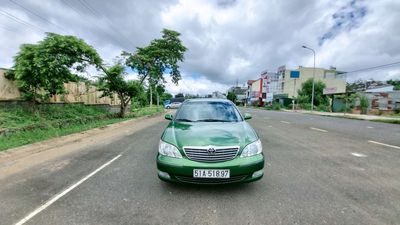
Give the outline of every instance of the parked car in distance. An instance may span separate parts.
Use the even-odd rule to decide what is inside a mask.
[[[173,102],[168,104],[164,107],[167,109],[176,109],[180,107],[182,103],[180,102]]]
[[[261,142],[254,129],[245,121],[251,118],[251,115],[246,113],[243,117],[237,108],[231,101],[224,99],[192,99],[184,102],[177,111],[175,118],[170,114],[166,114],[165,118],[171,121],[163,133],[160,140],[157,159],[158,176],[161,180],[169,182],[204,184],[216,184],[248,182],[259,180],[263,177],[264,159]]]

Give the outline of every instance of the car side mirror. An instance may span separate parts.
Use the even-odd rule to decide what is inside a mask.
[[[173,115],[169,114],[166,114],[165,117],[166,120],[172,120],[173,119]]]
[[[248,120],[252,118],[252,115],[248,113],[245,113],[244,116],[244,120]]]

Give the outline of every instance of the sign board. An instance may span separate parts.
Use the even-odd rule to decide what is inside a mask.
[[[324,95],[329,94],[333,94],[337,93],[337,88],[335,87],[327,87],[329,88],[325,88],[324,87],[323,92]]]
[[[290,71],[290,78],[299,78],[300,76],[300,71]]]
[[[266,102],[272,102],[273,100],[273,93],[266,93]]]

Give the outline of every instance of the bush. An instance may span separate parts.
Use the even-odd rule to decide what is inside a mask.
[[[317,107],[317,111],[326,112],[330,112],[330,106],[324,105],[320,105],[318,106]]]
[[[368,98],[364,95],[363,95],[361,96],[360,97],[360,103],[361,113],[363,114],[367,114],[368,106],[369,108],[369,102]]]
[[[275,110],[280,110],[281,108],[281,104],[276,102],[272,104],[272,109]]]
[[[306,110],[310,110],[311,108],[311,104],[309,103],[299,103],[299,108]]]

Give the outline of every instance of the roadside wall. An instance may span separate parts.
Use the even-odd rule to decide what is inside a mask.
[[[80,82],[78,83],[72,82],[64,84],[67,94],[57,95],[50,99],[50,102],[57,103],[76,103],[81,102],[85,104],[100,104],[119,105],[120,101],[117,95],[114,94],[113,98],[107,97],[101,97],[102,93],[96,86]],[[0,69],[0,101],[10,101],[14,100],[17,101],[21,100],[21,94],[16,85],[14,81],[5,78],[5,69]]]

